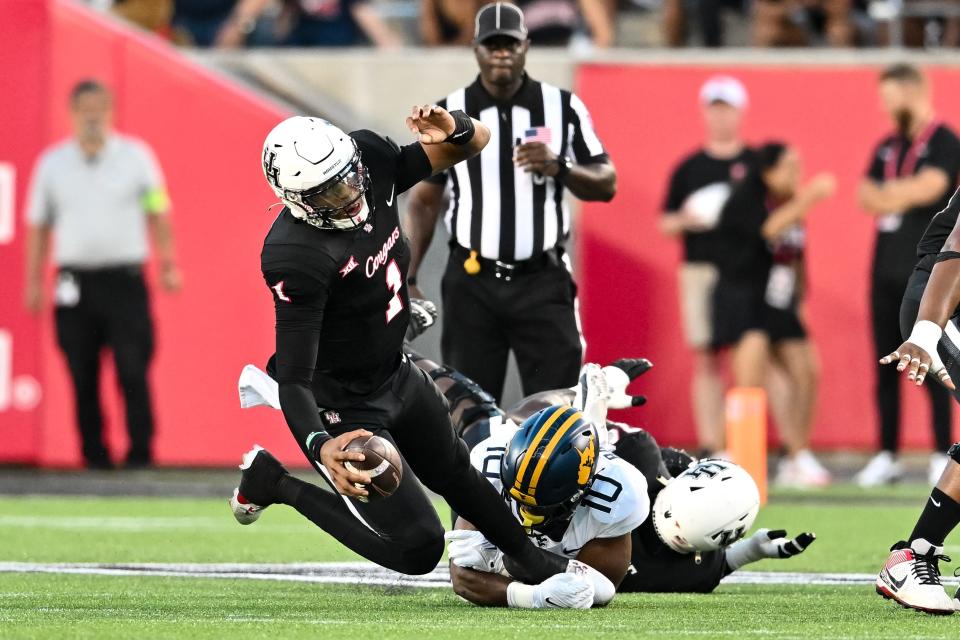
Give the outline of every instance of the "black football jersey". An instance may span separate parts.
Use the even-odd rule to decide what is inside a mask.
[[[405,280],[411,255],[400,224],[395,197],[432,173],[430,163],[419,142],[399,148],[394,142],[367,130],[350,133],[358,145],[362,162],[369,172],[370,186],[365,197],[371,213],[359,230],[322,230],[294,217],[286,208],[279,214],[265,240],[261,256],[262,274],[273,295],[276,315],[278,381],[310,383],[319,406],[345,406],[380,387],[399,365],[401,345],[409,322],[409,297]]]

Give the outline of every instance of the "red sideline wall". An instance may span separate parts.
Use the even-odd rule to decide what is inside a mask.
[[[856,207],[856,187],[868,164],[873,147],[890,126],[880,107],[876,89],[877,69],[866,67],[777,67],[606,66],[586,65],[579,70],[577,86],[619,171],[619,192],[612,204],[587,204],[578,222],[579,275],[589,359],[602,362],[624,355],[646,355],[657,365],[637,386],[649,394],[650,404],[620,416],[642,424],[665,442],[692,443],[695,439],[689,399],[691,357],[684,345],[679,312],[676,269],[681,255],[680,243],[663,238],[656,228],[671,167],[703,141],[697,96],[700,85],[714,73],[727,73],[742,79],[751,96],[744,129],[748,141],[783,139],[796,146],[802,154],[808,175],[820,171],[834,171],[840,183],[837,195],[812,213],[809,223],[809,325],[823,368],[814,434],[815,447],[871,447],[876,442],[877,420],[874,398],[875,365],[869,319],[869,273],[873,242],[873,223]],[[929,407],[924,391],[905,388],[903,441],[910,447],[930,447]],[[937,110],[955,129],[960,127],[960,68],[930,68]]]
[[[12,366],[4,367],[3,334],[0,343],[0,462],[32,462],[66,467],[79,463],[72,402],[64,367],[55,346],[50,312],[37,321],[21,310],[25,194],[35,158],[45,146],[68,136],[67,98],[70,87],[81,78],[98,77],[116,91],[116,128],[144,139],[154,148],[165,172],[174,207],[173,220],[186,287],[179,295],[169,296],[153,287],[158,350],[152,375],[158,424],[156,450],[159,461],[170,464],[224,464],[233,462],[254,440],[290,459],[300,456],[279,414],[265,409],[240,412],[235,383],[243,363],[264,363],[272,345],[272,310],[269,296],[259,275],[259,246],[273,216],[265,210],[272,200],[261,175],[258,151],[267,132],[285,112],[183,58],[167,44],[115,24],[71,2],[55,0],[0,0],[0,90],[6,98],[0,110],[0,162],[16,169],[16,225],[12,241],[0,244],[0,266],[4,275],[0,288],[0,328],[12,336]],[[110,376],[105,406],[110,444],[118,456],[126,451],[121,405]],[[30,380],[41,380],[43,400],[33,409]]]

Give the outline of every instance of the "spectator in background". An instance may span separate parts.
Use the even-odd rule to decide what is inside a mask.
[[[875,148],[867,174],[859,188],[859,205],[878,220],[871,280],[871,306],[876,359],[889,354],[889,345],[902,343],[899,307],[917,259],[917,246],[930,222],[947,204],[960,176],[960,139],[934,112],[929,85],[918,68],[898,63],[882,71],[879,86],[881,100],[896,129]],[[860,486],[875,486],[895,481],[903,470],[896,458],[899,448],[900,394],[899,375],[894,367],[878,368],[876,390],[880,421],[881,450],[856,477]],[[946,462],[946,452],[951,444],[951,406],[949,393],[941,384],[926,384],[931,403],[935,447],[929,463],[929,477],[935,483]],[[906,325],[912,327],[913,317]]]
[[[739,81],[732,77],[718,76],[708,80],[701,88],[699,97],[707,136],[703,147],[685,158],[674,170],[671,176],[660,225],[662,232],[671,237],[682,238],[685,256],[680,271],[680,298],[684,329],[688,345],[694,350],[694,370],[691,388],[692,401],[700,448],[711,454],[720,453],[724,447],[724,388],[718,355],[713,349],[712,300],[718,274],[714,252],[716,239],[713,229],[731,189],[744,178],[756,155],[744,142],[740,133],[740,126],[747,103],[747,92]]]
[[[42,277],[51,234],[55,239],[54,259],[58,272],[54,296],[57,339],[66,359],[74,387],[76,412],[86,464],[90,468],[109,468],[112,464],[103,441],[99,385],[101,352],[105,346],[112,350],[125,405],[130,444],[126,459],[127,467],[140,467],[152,464],[153,411],[146,373],[153,354],[153,328],[142,268],[148,254],[147,229],[152,233],[160,258],[161,283],[169,292],[180,289],[180,275],[174,260],[172,232],[167,215],[169,206],[162,175],[151,151],[143,142],[111,132],[112,98],[101,83],[89,80],[78,83],[69,96],[74,137],[44,152],[36,165],[28,205],[28,229],[25,296],[28,309],[37,313],[43,308]]]
[[[174,8],[174,0],[113,0],[112,11],[124,19],[135,24],[144,29],[164,36],[168,35]]]
[[[691,22],[696,23],[704,47],[720,47],[724,45],[724,35],[722,13],[724,9],[736,11],[742,14],[747,14],[747,0],[663,0],[663,14],[665,38],[667,46],[680,47],[687,45],[690,30],[689,26]]]
[[[202,47],[208,47],[213,46],[224,31],[234,26],[245,36],[247,32],[243,32],[242,23],[234,14],[236,6],[240,0],[175,0],[172,24],[178,39],[186,44]],[[237,19],[237,25],[227,25],[232,18]],[[250,27],[251,32],[255,22],[251,22]]]
[[[613,46],[615,37],[614,16],[608,0],[513,0],[523,11],[527,24],[531,43],[536,46],[568,46],[573,36],[581,27],[581,19],[589,34],[592,44],[600,49]]]
[[[732,348],[732,375],[737,387],[764,387],[771,362],[787,375],[788,410],[777,418],[787,456],[780,463],[777,482],[798,486],[820,486],[828,483],[831,477],[808,449],[816,394],[817,372],[815,357],[800,315],[803,240],[802,223],[815,205],[834,194],[836,183],[833,175],[821,173],[802,186],[800,159],[796,150],[777,141],[759,147],[755,168],[734,190],[721,212],[716,238],[716,257],[720,275],[714,294],[714,343],[717,348]]]
[[[379,47],[399,47],[403,41],[383,20],[369,0],[283,0],[283,6],[277,21],[286,33],[279,40],[282,45],[300,47],[339,47],[360,46],[369,43]],[[249,34],[253,33],[257,26],[257,22],[273,4],[272,0],[233,0],[236,4],[228,20],[217,37],[218,46],[229,48],[242,46]]]
[[[472,43],[474,35],[474,24],[476,13],[483,4],[482,0],[421,0],[420,7],[419,29],[422,41],[426,46],[466,46]]]
[[[822,37],[828,45],[836,47],[849,47],[855,43],[855,31],[852,16],[855,0],[756,0],[754,4],[754,44],[763,47],[790,47],[807,46],[813,43],[815,38]]]

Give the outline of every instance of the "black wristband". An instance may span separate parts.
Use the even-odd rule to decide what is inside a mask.
[[[410,276],[407,278],[407,282],[408,286],[417,286],[417,280],[416,276]]]
[[[471,141],[475,133],[475,127],[472,119],[463,110],[456,110],[448,112],[455,119],[455,130],[443,141],[455,145],[465,145]]]
[[[325,431],[315,431],[309,434],[305,442],[305,446],[315,461],[320,462],[320,451],[324,443],[334,438],[327,432]]]
[[[960,259],[960,252],[952,251],[943,251],[938,253],[934,262],[934,264],[951,260]]]

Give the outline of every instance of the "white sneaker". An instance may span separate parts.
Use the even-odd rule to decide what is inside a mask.
[[[947,454],[941,453],[933,453],[930,457],[928,465],[928,479],[930,485],[936,485],[940,478],[950,458]]]
[[[949,615],[955,611],[955,601],[944,590],[940,579],[939,560],[950,562],[950,559],[943,555],[943,547],[935,547],[923,539],[916,539],[909,547],[902,542],[895,545],[886,563],[879,573],[876,582],[876,592],[886,599],[892,599],[902,606],[932,614]]]
[[[901,464],[890,451],[881,451],[872,458],[868,463],[855,477],[856,484],[864,488],[875,487],[895,482],[902,477],[903,471]]]
[[[830,473],[819,461],[809,449],[803,449],[794,456],[794,461],[798,471],[799,476],[804,483],[810,486],[822,487],[830,484],[832,477]]]
[[[257,505],[241,501],[242,498],[239,494],[239,488],[235,488],[229,502],[231,509],[236,520],[243,525],[247,525],[256,521],[260,516],[262,511],[267,508]]]
[[[791,457],[784,457],[779,461],[777,474],[773,482],[780,486],[802,488],[824,487],[831,482],[831,474],[819,462],[809,450],[803,450]]]

